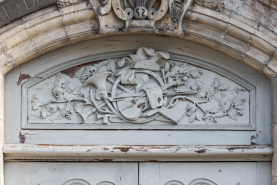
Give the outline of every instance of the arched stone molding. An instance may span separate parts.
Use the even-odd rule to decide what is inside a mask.
[[[0,29],[0,67],[1,71],[0,78],[0,111],[0,125],[1,123],[0,133],[2,133],[1,146],[4,142],[3,126],[4,128],[4,75],[16,67],[25,63],[33,59],[60,48],[80,42],[97,38],[118,35],[141,34],[148,34],[177,37],[208,46],[247,64],[259,72],[265,74],[272,80],[277,74],[277,35],[259,24],[226,9],[222,12],[195,5],[184,15],[182,31],[186,34],[169,34],[160,30],[157,34],[152,30],[142,30],[138,29],[131,32],[125,33],[121,31],[123,26],[119,27],[115,31],[104,34],[99,34],[99,23],[96,15],[90,3],[85,1],[79,3],[59,8],[52,6],[32,14],[24,17],[19,21],[10,24]],[[3,184],[3,159],[0,163],[0,184]],[[276,178],[275,165],[273,165],[273,184],[275,184]],[[4,158],[2,152],[0,158]],[[274,134],[277,127],[275,126]],[[275,135],[274,142],[277,137]]]
[[[118,31],[110,32],[103,35],[98,34],[99,28],[99,24],[95,13],[91,5],[87,2],[83,2],[57,9],[55,6],[47,8],[38,12],[22,18],[21,24],[13,23],[0,29],[1,51],[0,57],[2,64],[1,70],[5,74],[14,68],[32,59],[59,48],[77,43],[82,41],[106,36],[130,34],[148,34],[165,35],[177,37],[199,43],[213,48],[247,64],[258,71],[265,74],[270,78],[274,77],[277,71],[276,64],[276,51],[277,43],[275,34],[256,23],[226,9],[222,13],[220,12],[195,5],[187,12],[183,21],[183,31],[187,34],[171,34],[160,31],[156,33],[152,30],[143,30],[139,29],[126,33],[122,32],[122,26],[118,28]]]

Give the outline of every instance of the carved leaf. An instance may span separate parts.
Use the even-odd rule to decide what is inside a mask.
[[[140,60],[140,58],[136,55],[132,54],[128,55],[130,56],[133,62],[139,62]]]
[[[33,97],[31,101],[32,109],[34,110],[38,110],[40,106],[41,106],[43,101],[43,97],[40,95],[37,94],[33,95]]]
[[[174,22],[175,20],[175,22],[179,20],[182,13],[181,9],[181,5],[182,1],[180,0],[173,0],[170,6],[170,10],[171,16],[173,20]]]
[[[194,95],[194,97],[199,98],[205,98],[206,94],[206,92],[202,91]]]
[[[203,71],[201,70],[193,70],[189,72],[191,73],[190,74],[192,78],[200,78],[200,77],[203,73]]]
[[[211,116],[211,114],[207,113],[203,116],[203,118],[201,119],[205,120],[210,118]]]
[[[244,104],[246,100],[244,99],[238,99],[237,101],[236,99],[235,106],[243,105]]]
[[[238,94],[238,91],[242,91],[243,92],[247,90],[241,87],[236,87],[235,89]]]
[[[152,48],[144,47],[143,46],[144,50],[148,56],[154,56],[156,54],[154,49]]]
[[[186,74],[189,70],[191,66],[186,63],[182,65],[180,65],[179,72],[179,73]]]
[[[114,61],[110,61],[107,65],[107,70],[112,71],[114,74],[116,71],[116,65]]]
[[[52,115],[54,113],[50,112],[47,108],[42,108],[40,112],[41,112],[41,117],[44,119],[48,118],[47,117]]]
[[[219,79],[217,78],[215,78],[212,86],[216,88],[218,88],[219,84]]]
[[[243,104],[244,104],[246,100],[244,99],[238,99],[240,100],[236,100],[235,104],[235,108],[238,110],[244,110],[245,108]]]
[[[193,104],[187,111],[188,112],[187,115],[190,116],[196,112],[196,108]]]
[[[199,121],[201,121],[203,117],[203,114],[199,108],[197,108],[195,114],[196,119]]]
[[[229,111],[228,110],[228,115],[230,119],[234,120],[238,120],[238,115],[236,110],[232,109]]]
[[[125,57],[120,59],[117,61],[117,67],[123,67],[125,64]]]
[[[157,54],[161,55],[161,57],[165,59],[169,59],[170,58],[170,54],[168,52],[158,51]]]
[[[217,92],[217,93],[214,94],[213,99],[218,102],[219,102],[223,99],[225,95],[222,93]]]
[[[117,69],[115,76],[116,76],[116,77],[121,75],[125,73],[126,73],[127,69],[128,68],[120,68],[122,69]]]
[[[189,117],[189,121],[188,119],[189,123],[193,123],[195,121],[196,117],[196,113],[192,113]]]
[[[75,112],[77,113],[81,113],[83,110],[85,106],[84,103],[75,103],[73,104]]]
[[[195,84],[194,84],[190,86],[193,91],[200,91],[203,87],[203,82],[199,81],[196,81]]]
[[[220,110],[219,108],[215,107],[213,109],[212,107],[209,111],[209,113],[214,114],[218,113]]]
[[[49,104],[46,106],[47,110],[49,110],[53,115],[56,111],[57,112],[58,109],[56,105],[54,104]]]
[[[230,86],[227,84],[223,84],[218,86],[218,90],[219,90],[223,91],[228,89]]]
[[[230,109],[232,102],[231,100],[227,100],[224,105],[224,109],[225,111]]]
[[[165,65],[164,70],[166,74],[170,69],[170,64],[167,62]]]

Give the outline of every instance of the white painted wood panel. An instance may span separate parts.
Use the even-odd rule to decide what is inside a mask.
[[[78,145],[249,145],[253,142],[257,143],[256,142],[256,138],[252,137],[256,135],[256,132],[246,131],[159,131],[101,131],[76,131],[72,130],[68,131],[48,130],[40,130],[36,131],[30,130],[21,130],[20,134],[16,135],[15,141],[27,144],[35,144]]]
[[[81,185],[138,185],[138,163],[74,163],[62,163],[54,162],[50,163],[34,162],[22,162],[18,163],[8,162],[5,165],[5,185],[13,185],[17,184],[24,185],[68,185],[74,182]],[[67,182],[72,179],[71,183]]]
[[[205,185],[271,185],[271,179],[269,171],[271,166],[270,163],[255,163],[251,162],[247,163],[244,162],[240,163],[222,163],[217,163],[140,163],[140,178],[139,176],[140,181],[139,185],[194,185],[198,183]]]
[[[6,102],[5,133],[5,139],[7,143],[50,144],[67,144],[71,142],[74,144],[104,144],[127,145],[147,144],[152,145],[170,144],[171,145],[238,145],[261,144],[271,144],[270,121],[270,105],[268,96],[264,97],[263,94],[270,94],[270,85],[268,79],[260,75],[260,80],[258,80],[258,74],[252,69],[220,53],[200,45],[186,41],[180,41],[179,39],[154,36],[127,36],[121,37],[115,37],[103,38],[85,42],[58,50],[41,57],[33,60],[25,64],[6,75],[6,85],[5,96]],[[158,130],[142,131],[140,127],[136,126],[137,131],[82,131],[84,130],[76,131],[74,126],[71,131],[59,131],[55,130],[43,131],[35,131],[21,130],[21,86],[17,84],[19,75],[28,74],[32,76],[57,65],[66,62],[91,55],[110,53],[116,51],[124,51],[135,50],[141,46],[147,46],[152,47],[158,50],[164,50],[173,53],[179,54],[207,61],[207,63],[216,65],[226,69],[257,87],[259,86],[261,90],[257,89],[257,113],[256,111],[257,119],[258,131],[249,131],[249,128],[244,127],[237,128],[235,127],[229,128],[229,131],[213,131],[220,129],[218,124],[207,128],[212,130],[205,132],[206,128],[202,131],[168,131],[163,132]],[[191,127],[186,129],[194,130],[198,128]],[[87,126],[83,129],[90,129]],[[58,129],[53,127],[49,129]],[[66,125],[63,129],[67,129]],[[261,116],[258,115],[262,112]]]

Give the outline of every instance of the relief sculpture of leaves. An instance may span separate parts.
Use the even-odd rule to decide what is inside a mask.
[[[203,66],[199,67],[190,61],[179,61],[170,59],[170,53],[163,51],[155,51],[154,49],[146,47],[140,47],[135,54],[131,54],[127,57],[118,57],[107,59],[100,61],[92,61],[85,64],[78,65],[47,77],[28,89],[28,121],[31,123],[45,124],[49,120],[56,124],[88,124],[92,127],[101,124],[101,128],[105,128],[105,126],[114,126],[136,124],[146,124],[151,122],[150,126],[161,125],[161,120],[163,125],[170,124],[174,124],[182,126],[186,124],[235,124],[238,119],[246,120],[250,121],[249,110],[250,91],[237,83],[222,75],[207,69]],[[51,84],[46,87],[44,88],[43,84]]]
[[[223,91],[227,90],[230,86],[227,84],[221,84],[223,85],[219,85],[218,88],[219,90]]]

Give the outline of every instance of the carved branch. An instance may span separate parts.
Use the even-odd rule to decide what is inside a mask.
[[[33,94],[31,99],[32,111],[29,115],[36,115],[40,110],[40,116],[32,116],[38,118],[53,120],[53,115],[57,116],[58,109],[60,111],[61,119],[65,118],[71,120],[72,116],[77,113],[81,116],[83,123],[85,123],[91,114],[96,115],[98,119],[102,119],[102,124],[115,123],[125,123],[144,124],[154,120],[161,115],[166,117],[170,123],[181,124],[185,122],[192,123],[196,121],[204,122],[206,120],[215,123],[222,117],[227,117],[231,120],[236,121],[244,114],[245,105],[249,95],[238,95],[246,90],[218,75],[212,80],[202,75],[205,75],[205,70],[187,63],[167,61],[162,65],[158,63],[160,59],[170,59],[169,53],[155,50],[151,48],[141,47],[136,53],[121,59],[110,59],[93,65],[89,64],[82,68],[75,74],[74,79],[68,78],[65,74],[57,73],[49,81],[54,81],[53,86],[49,95],[54,99],[43,104],[44,99],[41,95]],[[44,84],[47,82],[43,81],[40,83]],[[177,101],[181,99],[185,101]]]

